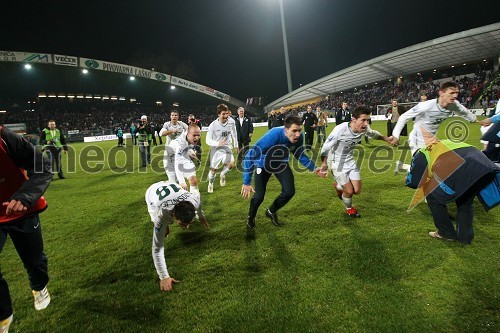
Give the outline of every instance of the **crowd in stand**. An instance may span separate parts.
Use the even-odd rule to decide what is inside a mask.
[[[460,85],[459,102],[469,108],[473,108],[476,101],[483,107],[492,107],[500,95],[498,84],[495,80],[497,75],[493,72],[491,62],[483,62],[442,71],[434,71],[427,73],[418,73],[411,77],[392,79],[367,86],[355,88],[349,91],[326,95],[319,101],[304,104],[298,108],[286,109],[286,113],[300,114],[306,111],[307,106],[311,105],[313,109],[318,106],[325,110],[335,110],[340,108],[344,100],[352,107],[363,105],[369,107],[374,111],[377,105],[389,104],[393,98],[402,103],[415,102],[419,101],[421,95],[426,95],[428,99],[437,98],[440,85],[443,80],[453,80]]]
[[[171,108],[162,106],[147,106],[126,101],[96,101],[42,98],[25,110],[20,108],[4,114],[0,120],[4,123],[25,123],[27,127],[27,132],[37,134],[46,126],[49,119],[57,120],[58,128],[65,132],[75,130],[83,132],[90,131],[94,132],[105,131],[119,128],[127,130],[132,123],[138,123],[141,115],[147,115],[150,122],[161,125],[170,119]],[[183,108],[179,109],[181,120],[186,122],[189,114],[195,114],[202,124],[207,124],[212,121],[215,113],[214,107],[203,107]]]

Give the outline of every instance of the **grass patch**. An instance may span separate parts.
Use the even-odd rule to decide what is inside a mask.
[[[363,191],[353,200],[363,217],[355,220],[345,217],[343,206],[333,191],[331,175],[326,181],[303,171],[295,175],[297,194],[278,214],[286,227],[274,228],[264,214],[264,210],[279,193],[279,182],[271,177],[265,200],[258,213],[255,237],[247,237],[245,226],[249,202],[240,198],[241,174],[234,170],[227,175],[227,186],[221,189],[216,181],[214,194],[207,194],[205,180],[200,187],[204,209],[211,227],[207,232],[196,223],[187,232],[173,225],[166,243],[166,255],[170,273],[181,282],[169,293],[161,292],[151,256],[152,227],[144,201],[144,193],[150,184],[166,178],[159,163],[163,154],[161,147],[154,149],[153,167],[141,170],[136,147],[114,148],[115,142],[102,142],[97,145],[104,158],[82,167],[83,160],[88,158],[88,145],[76,143],[63,165],[76,169],[63,180],[54,180],[46,193],[50,208],[41,215],[46,253],[49,259],[51,304],[45,311],[35,312],[25,271],[9,238],[1,256],[2,271],[9,284],[16,316],[11,330],[22,332],[374,332],[496,332],[500,330],[498,259],[500,209],[485,213],[477,201],[474,221],[476,237],[471,247],[431,239],[426,233],[434,229],[430,213],[423,203],[411,212],[405,212],[414,192],[403,186],[404,175],[393,175],[394,154],[389,162],[377,162],[378,169],[390,166],[382,173],[369,172],[368,156],[385,143],[372,140],[370,145],[363,144]],[[480,147],[478,125],[469,125],[467,142]],[[373,127],[385,133],[385,122],[374,122]],[[444,137],[448,122],[443,125],[439,136]],[[266,129],[258,128],[255,137],[260,137]],[[204,153],[203,162],[206,167],[207,157]]]

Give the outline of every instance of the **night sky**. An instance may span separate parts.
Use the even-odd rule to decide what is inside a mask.
[[[128,60],[144,55],[153,56],[168,53],[193,64],[197,74],[197,82],[214,88],[242,100],[252,96],[266,96],[266,104],[287,93],[287,87],[279,5],[278,0],[188,0],[54,1],[26,0],[4,3],[0,12],[0,50],[65,54],[128,64]],[[293,85],[294,89],[339,70],[387,53],[424,41],[500,21],[498,1],[435,1],[319,0],[283,0]]]

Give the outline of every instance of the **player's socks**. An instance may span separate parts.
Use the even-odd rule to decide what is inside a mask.
[[[194,194],[199,198],[201,197],[198,186],[191,185],[190,188],[190,192]]]
[[[210,170],[208,177],[209,183],[213,183],[216,177],[216,174],[211,172]]]
[[[342,201],[344,202],[346,209],[347,210],[351,208],[352,208],[352,198],[346,198],[343,194],[342,196]]]
[[[167,174],[169,182],[177,182],[176,180],[176,176],[175,172],[167,172]]]
[[[221,177],[223,177],[232,169],[230,169],[226,166],[225,165],[221,172]]]

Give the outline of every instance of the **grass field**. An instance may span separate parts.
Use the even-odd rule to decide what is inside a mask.
[[[403,186],[404,175],[393,175],[393,156],[369,166],[369,155],[386,143],[372,141],[371,145],[362,145],[365,153],[362,166],[363,190],[353,201],[363,218],[352,220],[345,216],[343,207],[333,191],[331,174],[326,180],[304,172],[296,173],[296,196],[278,214],[286,226],[275,228],[264,215],[264,210],[279,193],[279,184],[274,177],[269,181],[267,196],[257,215],[255,238],[247,237],[245,224],[249,202],[240,198],[241,174],[234,170],[227,175],[227,187],[221,189],[216,179],[214,194],[208,194],[206,180],[200,186],[204,210],[211,227],[207,232],[197,222],[186,231],[174,225],[166,242],[166,256],[170,274],[180,281],[171,293],[161,292],[151,255],[152,226],[144,201],[144,193],[150,184],[166,178],[158,164],[162,156],[161,148],[154,149],[153,167],[140,171],[136,147],[116,148],[114,142],[103,142],[96,145],[74,144],[72,153],[64,157],[64,166],[76,172],[66,172],[67,180],[54,180],[45,195],[50,207],[41,216],[51,281],[48,286],[53,301],[45,311],[35,312],[26,273],[9,239],[1,255],[1,268],[9,284],[15,312],[10,332],[500,332],[500,288],[498,251],[500,243],[500,208],[485,212],[476,200],[474,221],[476,237],[471,247],[430,238],[427,233],[434,228],[428,208],[423,202],[410,212],[406,211],[414,192]],[[453,122],[441,125],[440,138],[448,133],[467,136],[465,141],[479,147],[479,125],[457,125],[461,130],[450,131]],[[385,122],[374,122],[373,127],[385,133]],[[256,138],[264,134],[264,129],[258,128]],[[374,168],[385,169],[385,172],[373,172]],[[87,156],[84,164],[78,156]]]

